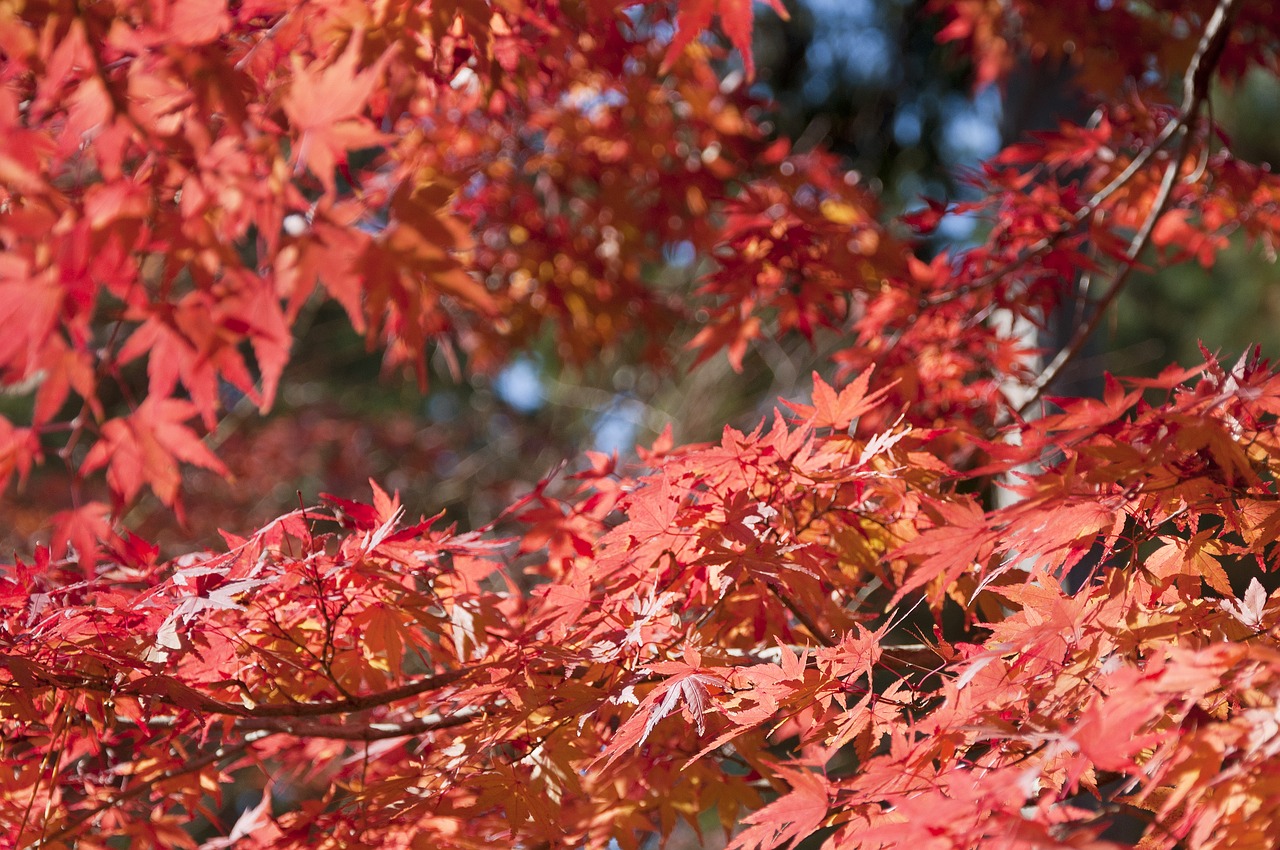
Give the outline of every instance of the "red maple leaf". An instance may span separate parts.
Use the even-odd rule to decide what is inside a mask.
[[[295,162],[298,169],[309,168],[331,194],[335,191],[333,172],[336,165],[345,163],[347,150],[377,145],[384,137],[362,113],[392,53],[387,51],[371,66],[358,73],[364,31],[357,29],[352,34],[343,52],[335,61],[320,69],[321,60],[305,67],[299,57],[293,61],[294,78],[283,107],[298,134]]]
[[[917,570],[909,574],[896,592],[893,601],[895,603],[913,590],[923,587],[939,575],[949,584],[976,564],[984,564],[994,551],[1000,534],[991,528],[987,515],[975,501],[953,503],[940,502],[930,508],[937,516],[935,527],[925,530],[920,536],[899,548],[895,555],[903,557],[924,556]]]
[[[748,79],[754,78],[754,63],[752,55],[753,0],[687,0],[682,2],[676,21],[677,30],[664,58],[662,68],[664,73],[668,71],[684,50],[699,34],[710,26],[713,15],[718,15],[723,29],[732,44],[742,55]],[[789,14],[780,0],[767,0],[770,7],[784,20],[789,19]]]
[[[102,502],[93,501],[74,509],[57,513],[51,519],[50,550],[54,559],[75,558],[87,574],[92,574],[95,565],[101,557],[105,544],[116,546],[122,542],[112,527],[110,506]]]
[[[649,665],[649,672],[672,675],[641,701],[635,712],[620,728],[600,757],[607,767],[625,752],[641,745],[661,720],[681,706],[700,734],[705,732],[704,716],[711,702],[708,687],[724,687],[724,677],[701,666],[701,659],[696,650],[686,648],[684,662],[659,662]]]
[[[149,486],[163,503],[176,508],[180,478],[179,464],[186,462],[226,476],[230,472],[185,423],[199,412],[191,402],[169,398],[149,397],[132,413],[125,417],[109,420],[103,425],[101,438],[88,453],[81,467],[81,473],[89,473],[107,466],[107,479],[115,497],[122,504],[130,502],[144,485]]]
[[[4,417],[0,415],[0,491],[6,487],[16,468],[21,479],[25,480],[33,463],[40,456],[39,443],[34,432],[28,428],[15,427]]]
[[[829,784],[824,776],[815,772],[778,767],[776,772],[791,785],[791,790],[774,801],[746,817],[744,822],[752,825],[738,835],[731,846],[736,850],[751,848],[774,848],[805,838],[821,826],[827,815],[829,806]]]

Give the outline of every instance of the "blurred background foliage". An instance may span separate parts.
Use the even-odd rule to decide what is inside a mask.
[[[579,462],[584,449],[630,454],[671,426],[676,443],[717,439],[724,424],[750,429],[783,397],[804,396],[812,369],[825,368],[824,349],[832,340],[765,342],[749,355],[740,375],[720,356],[694,370],[689,356],[658,372],[619,351],[574,371],[557,364],[549,341],[528,351],[495,374],[458,378],[442,355],[434,360],[426,393],[407,376],[382,374],[381,353],[368,351],[338,308],[317,307],[297,341],[276,410],[264,419],[245,401],[228,397],[230,413],[211,440],[236,477],[228,482],[200,470],[188,473],[188,529],[174,530],[167,510],[145,502],[126,519],[132,528],[175,552],[216,544],[219,527],[242,532],[325,492],[364,499],[369,478],[400,492],[411,514],[444,513],[463,527],[482,526],[564,461]],[[756,89],[770,115],[771,130],[801,150],[827,147],[844,157],[882,198],[886,217],[918,207],[925,198],[960,200],[974,192],[965,174],[1007,142],[1064,120],[1087,121],[1090,108],[1071,87],[1072,69],[1027,62],[1005,90],[972,91],[970,70],[934,38],[940,23],[916,0],[788,0],[789,22],[763,10],[756,26]],[[1135,277],[1078,376],[1152,373],[1168,362],[1197,363],[1199,342],[1230,357],[1255,340],[1267,355],[1280,352],[1280,296],[1271,257],[1259,246],[1236,245],[1208,270],[1190,261]],[[1214,111],[1241,156],[1257,162],[1280,162],[1280,140],[1270,126],[1280,109],[1280,86],[1260,75],[1214,97]],[[68,469],[49,462],[1,503],[0,545],[20,553],[48,532],[38,524],[66,501]],[[689,292],[705,265],[673,249],[665,266],[650,270],[654,285]],[[959,246],[982,237],[972,219],[947,217],[933,247]],[[23,400],[0,397],[0,412],[13,405]],[[80,492],[78,499],[104,498],[106,493]],[[731,59],[725,77],[742,74]]]

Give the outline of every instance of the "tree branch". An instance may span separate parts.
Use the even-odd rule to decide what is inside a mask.
[[[1068,344],[1041,373],[1029,389],[1031,395],[1017,406],[1017,414],[1022,415],[1039,400],[1044,391],[1079,354],[1109,308],[1120,294],[1135,268],[1138,257],[1148,245],[1156,223],[1168,207],[1179,171],[1190,150],[1199,116],[1207,99],[1209,83],[1213,71],[1221,57],[1239,0],[1219,0],[1184,75],[1183,101],[1180,113],[1160,136],[1170,138],[1175,131],[1184,135],[1177,151],[1167,167],[1149,213],[1129,244],[1122,267],[1118,270],[1108,289],[1096,303],[1093,314],[1087,322],[1078,329]],[[1103,190],[1108,194],[1115,189],[1110,186]]]
[[[189,685],[167,677],[150,677],[120,689],[118,693],[157,698],[166,704],[207,713],[228,715],[239,718],[257,718],[261,719],[315,717],[355,713],[444,688],[480,667],[465,667],[422,678],[378,693],[347,697],[331,701],[259,704],[252,707],[220,700],[203,693]],[[177,687],[190,704],[185,704],[175,699],[166,699],[165,687]],[[158,686],[159,692],[148,684],[156,679],[168,680]]]
[[[85,691],[153,699],[162,704],[207,713],[228,715],[240,718],[302,718],[354,713],[386,705],[443,688],[482,668],[484,665],[463,667],[414,680],[383,691],[328,701],[261,704],[252,707],[220,700],[200,691],[197,687],[166,676],[150,676],[121,686],[114,686],[105,679],[68,671],[51,670],[19,655],[0,653],[0,667],[16,671],[14,683],[0,683],[1,688],[15,683],[19,688],[24,677],[59,691]],[[175,689],[181,692],[182,700],[177,699],[170,691]]]
[[[765,585],[774,595],[796,618],[805,628],[817,642],[824,646],[829,647],[835,646],[836,642],[818,626],[808,614],[802,609],[773,581],[765,581]]]
[[[301,720],[249,717],[235,719],[236,729],[259,730],[304,738],[318,738],[364,742],[417,735],[467,724],[483,714],[480,709],[470,708],[461,710],[449,716],[433,715],[402,723],[368,723],[336,724]]]

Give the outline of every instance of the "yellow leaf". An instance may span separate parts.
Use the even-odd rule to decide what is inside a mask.
[[[865,215],[853,205],[830,199],[821,202],[820,209],[823,216],[834,223],[842,225],[852,225],[865,219]]]

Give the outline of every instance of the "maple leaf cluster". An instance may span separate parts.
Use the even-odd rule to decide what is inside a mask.
[[[930,4],[980,85],[1000,83],[1020,56],[1073,63],[1095,116],[1010,145],[971,176],[979,199],[886,221],[871,190],[830,155],[769,139],[760,100],[722,72],[737,61],[751,75],[751,4],[742,0],[433,0],[427,2],[107,0],[6,5],[0,16],[0,383],[18,404],[0,418],[0,486],[20,485],[40,463],[62,463],[74,478],[73,507],[49,517],[50,539],[0,567],[0,837],[15,848],[631,847],[717,822],[736,848],[948,848],[1271,847],[1280,824],[1280,600],[1274,594],[1280,515],[1280,378],[1256,352],[1106,383],[1101,399],[1046,396],[1139,265],[1212,264],[1233,238],[1276,247],[1280,180],[1234,155],[1210,108],[1214,87],[1280,69],[1280,14],[1271,2],[1040,3],[936,0]],[[327,300],[388,360],[426,379],[428,354],[482,372],[543,341],[568,365],[624,350],[659,368],[724,356],[740,371],[752,347],[796,335],[831,351],[830,374],[752,429],[725,428],[719,442],[678,446],[669,431],[631,463],[597,453],[544,480],[479,529],[419,517],[374,482],[370,504],[331,494],[205,550],[169,557],[126,525],[128,509],[152,497],[183,517],[184,466],[227,472],[205,438],[241,400],[267,411],[278,394],[300,325]],[[1082,274],[1094,285],[1077,332],[1049,363],[1000,314],[1042,327],[1079,293]],[[981,242],[928,254],[928,237],[948,213],[986,221]],[[654,273],[676,246],[696,258],[693,284],[682,289]]]

